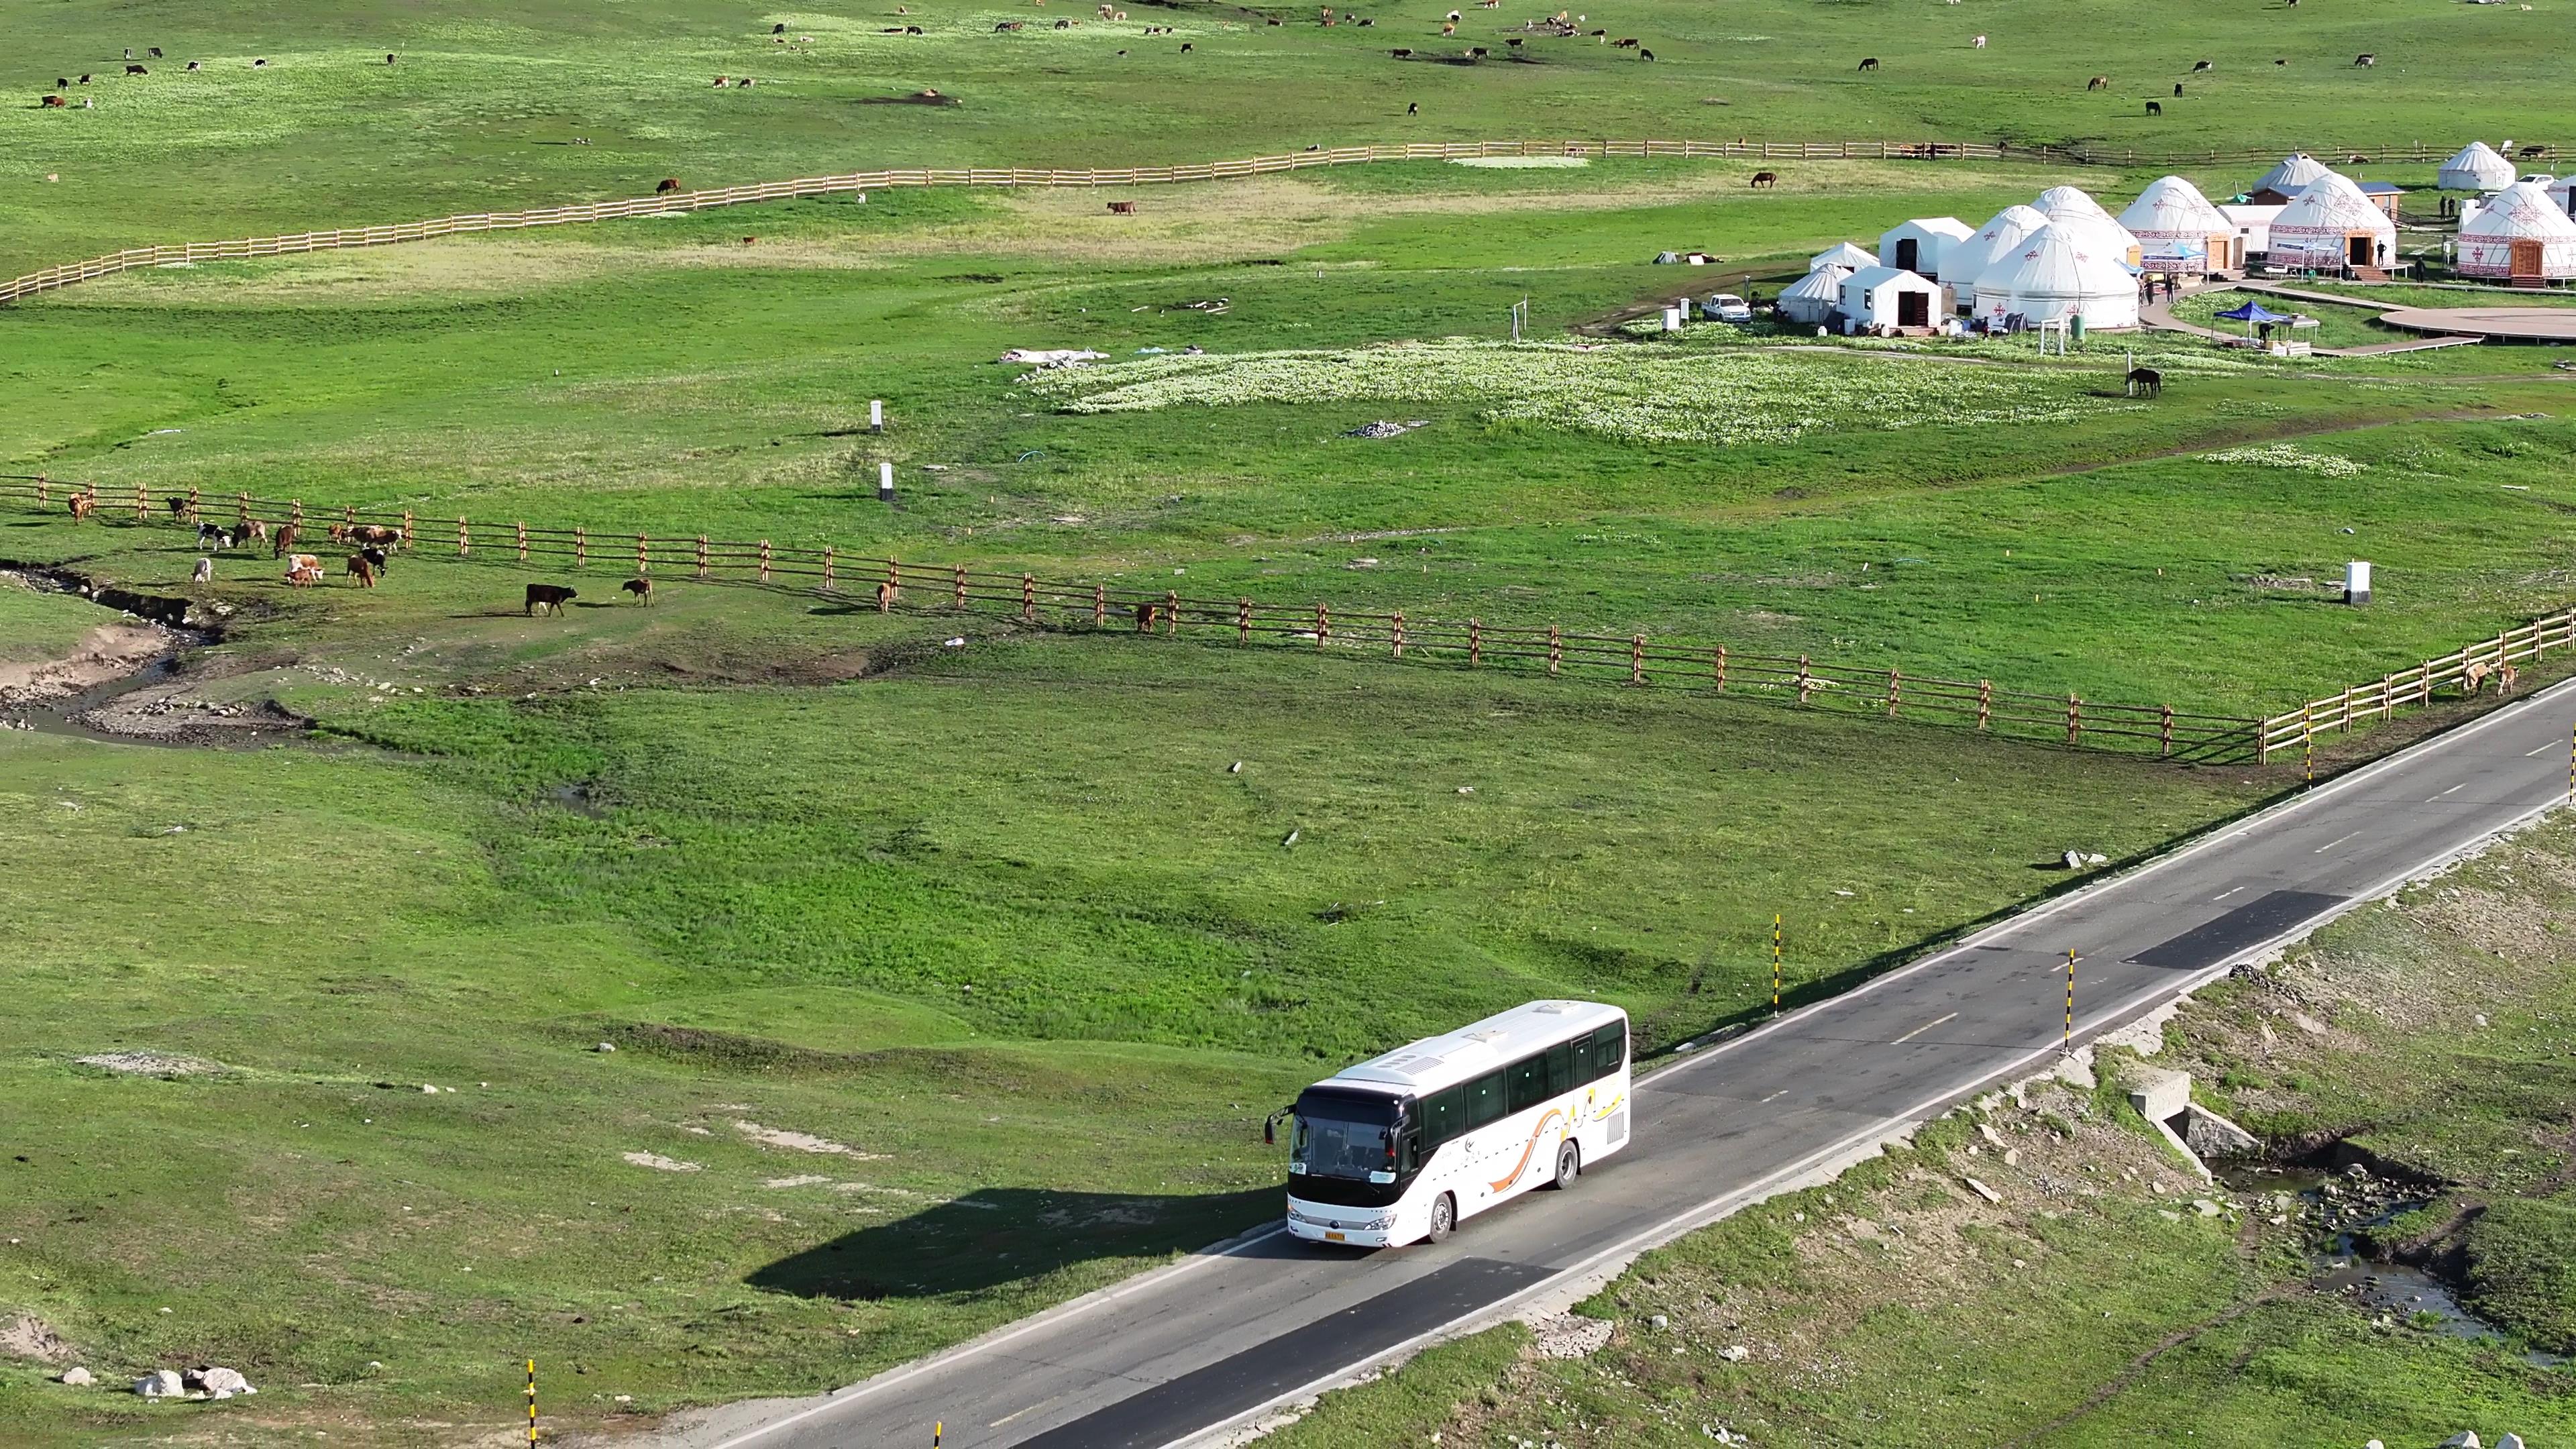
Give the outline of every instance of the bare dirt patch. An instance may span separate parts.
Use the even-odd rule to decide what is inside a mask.
[[[66,1362],[75,1356],[70,1345],[42,1321],[32,1316],[22,1314],[0,1323],[0,1355],[49,1363]]]
[[[122,1074],[155,1076],[165,1078],[220,1073],[225,1069],[220,1063],[185,1055],[146,1051],[114,1051],[83,1056],[75,1060],[80,1064]]]
[[[91,630],[72,653],[62,658],[17,664],[0,664],[0,706],[23,706],[67,698],[127,676],[178,645],[179,635],[153,624],[134,622],[101,625]]]

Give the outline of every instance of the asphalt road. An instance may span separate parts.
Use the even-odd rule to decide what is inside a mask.
[[[1447,1244],[1376,1252],[1322,1249],[1268,1229],[826,1397],[732,1405],[671,1438],[694,1449],[915,1449],[940,1422],[953,1449],[1157,1449],[1232,1422],[1574,1273],[1593,1272],[1847,1158],[1997,1081],[2039,1069],[2062,1044],[2066,951],[2077,951],[2077,1040],[2116,1026],[2178,992],[2430,869],[2569,795],[2569,681],[2307,793],[2189,847],[1996,925],[1959,945],[1640,1079],[1634,1145],[1564,1194],[1541,1191],[1467,1223]]]

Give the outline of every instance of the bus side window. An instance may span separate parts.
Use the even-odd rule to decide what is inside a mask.
[[[1627,1053],[1626,1028],[1624,1021],[1601,1027],[1594,1035],[1597,1071],[1604,1076],[1616,1073],[1625,1062]]]
[[[1509,1109],[1513,1112],[1527,1110],[1545,1100],[1547,1077],[1544,1053],[1539,1053],[1514,1064],[1506,1072],[1509,1082]]]
[[[1584,1084],[1595,1080],[1602,1074],[1595,1069],[1594,1038],[1588,1034],[1571,1043],[1572,1081],[1577,1084]]]
[[[1479,1127],[1500,1119],[1505,1113],[1504,1072],[1496,1072],[1475,1079],[1466,1085],[1467,1107],[1465,1126],[1469,1128]]]
[[[1464,1131],[1465,1086],[1457,1086],[1435,1093],[1422,1100],[1422,1146],[1426,1155]]]
[[[1564,1094],[1575,1085],[1570,1046],[1565,1043],[1547,1049],[1546,1056],[1547,1095],[1552,1097]]]

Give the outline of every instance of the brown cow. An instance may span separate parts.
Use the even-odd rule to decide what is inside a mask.
[[[279,525],[275,533],[275,540],[273,548],[273,557],[283,557],[296,541],[299,531],[298,527],[292,523]]]
[[[398,545],[404,541],[402,530],[396,527],[384,525],[359,524],[348,526],[346,540],[364,545],[381,546]]]
[[[323,569],[319,556],[299,553],[290,557],[286,580],[291,586],[304,587],[320,584],[323,578]]]
[[[67,102],[64,96],[53,94],[46,94],[41,97],[40,108],[67,108]]]
[[[1776,172],[1764,170],[1755,172],[1748,184],[1754,188],[1769,188],[1776,187],[1778,177]]]
[[[891,611],[896,597],[896,587],[892,582],[880,580],[875,587],[875,594],[878,611],[882,613]]]
[[[1136,213],[1137,205],[1134,201],[1113,201],[1106,204],[1110,213],[1120,215],[1131,215]]]
[[[656,188],[656,195],[673,193],[682,189],[679,179],[666,177],[659,182]]]
[[[639,576],[625,581],[620,587],[624,591],[634,596],[639,604],[650,606],[653,600],[653,584],[649,577]]]
[[[1151,634],[1154,630],[1158,612],[1158,605],[1146,601],[1135,606],[1134,613],[1136,632]]]
[[[345,568],[347,573],[356,579],[360,587],[372,589],[376,586],[378,577],[376,569],[367,559],[360,555],[352,555],[347,558]]]
[[[2088,92],[2108,89],[2109,76],[2096,74],[2089,79],[2086,88]]]
[[[73,493],[68,500],[69,513],[75,522],[86,520],[95,509],[96,503],[94,496],[86,493]]]

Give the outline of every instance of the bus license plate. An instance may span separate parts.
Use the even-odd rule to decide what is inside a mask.
[[[1347,1238],[1345,1233],[1338,1231],[1328,1231],[1323,1235],[1327,1241],[1346,1242]]]

